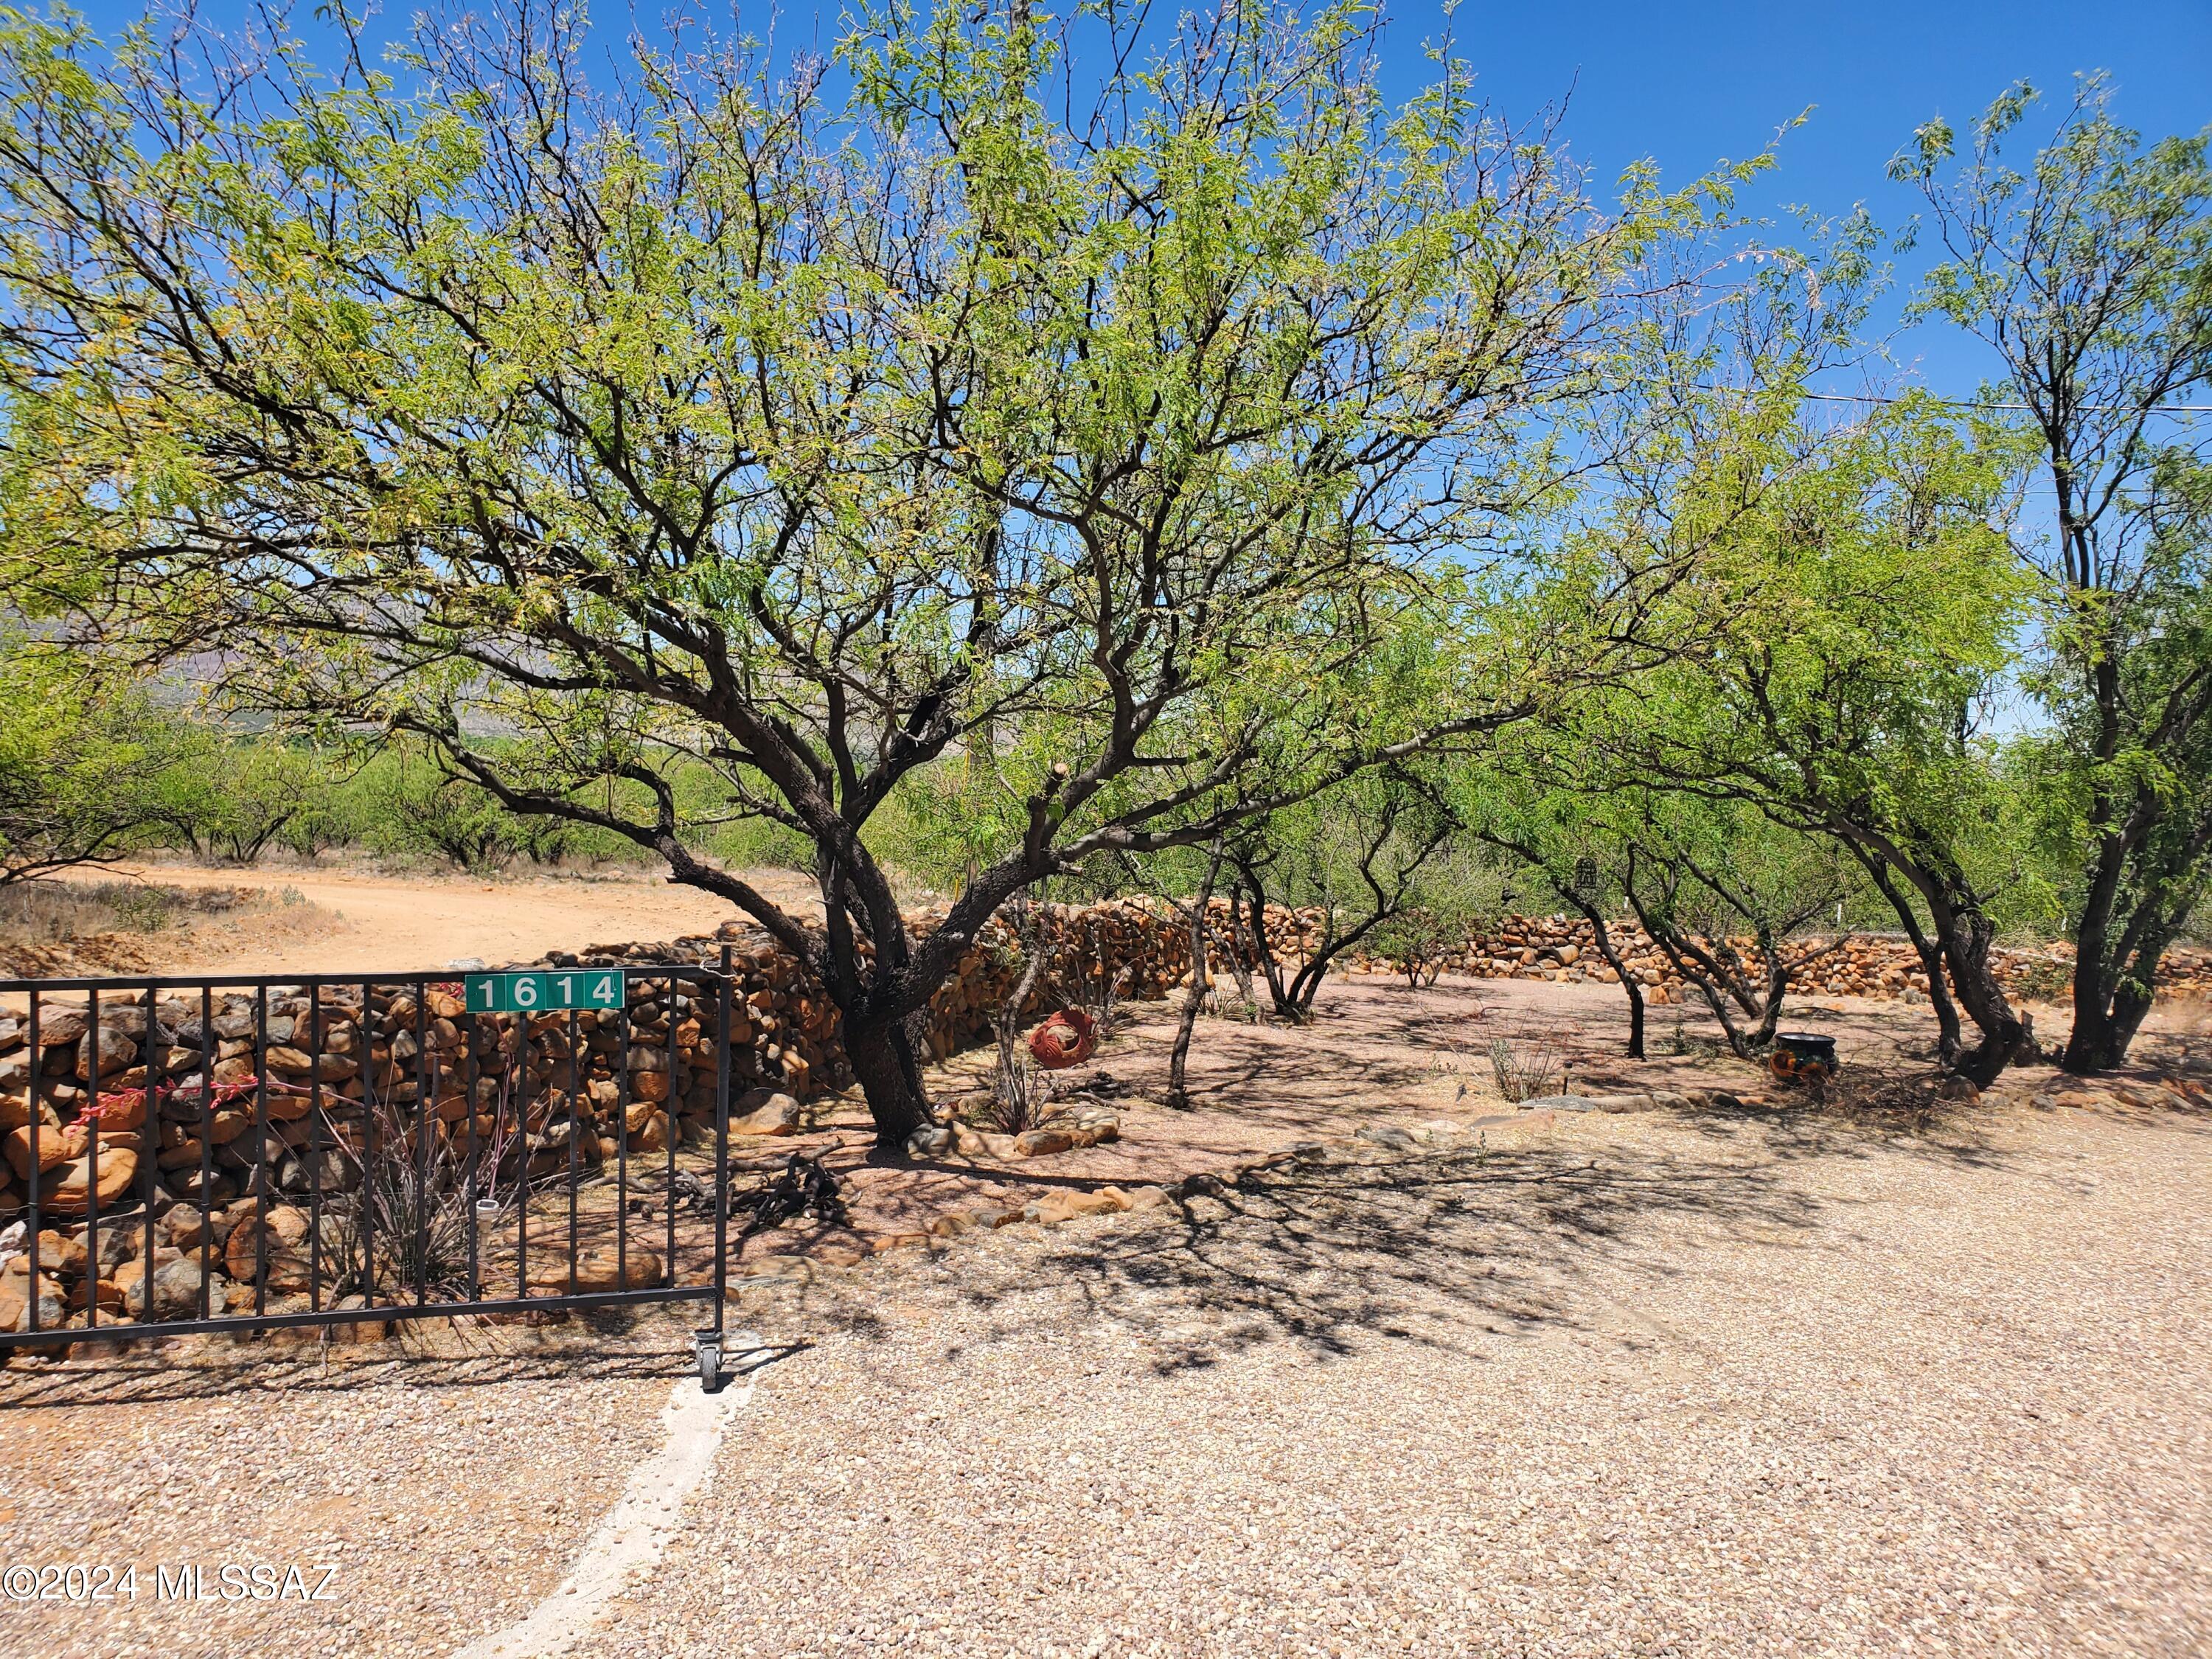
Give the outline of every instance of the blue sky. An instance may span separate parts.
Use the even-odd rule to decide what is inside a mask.
[[[1680,174],[1756,149],[1799,110],[1816,105],[1811,123],[1789,139],[1786,175],[1814,205],[1842,209],[1856,199],[1901,196],[1882,182],[1881,166],[1920,121],[1938,112],[1960,124],[2010,81],[2024,77],[2063,94],[2075,70],[2107,69],[2118,82],[2121,114],[2147,131],[2197,131],[2212,120],[2212,0],[2074,0],[2074,3],[1861,1],[1832,6],[1754,3],[1534,5],[1464,0],[1449,22],[1491,95],[1506,112],[1532,109],[1573,88],[1567,131],[1577,149],[1608,171],[1644,154]],[[1425,2],[1397,9],[1395,29],[1409,76],[1419,76],[1419,40],[1447,27],[1442,6]]]
[[[1776,0],[1528,4],[1528,0],[1463,0],[1448,20],[1441,5],[1427,0],[1395,11],[1391,71],[1410,90],[1427,70],[1419,43],[1449,27],[1500,113],[1519,118],[1567,96],[1565,133],[1574,150],[1611,178],[1630,161],[1648,155],[1673,179],[1686,179],[1721,158],[1751,155],[1808,106],[1810,119],[1784,139],[1780,168],[1760,194],[1767,205],[1798,204],[1837,216],[1863,202],[1885,228],[1901,226],[1920,204],[1917,191],[1887,181],[1884,167],[1920,123],[1940,112],[1960,129],[2007,84],[2024,77],[2045,90],[2054,113],[2071,94],[2075,71],[2108,70],[2117,88],[2116,116],[2150,137],[2197,132],[2212,122],[2212,0],[1854,0],[1816,6]],[[1971,393],[1989,368],[1974,342],[1929,326],[1898,343],[1905,364],[1944,394]],[[1899,276],[1908,282],[1925,252],[1900,260]]]

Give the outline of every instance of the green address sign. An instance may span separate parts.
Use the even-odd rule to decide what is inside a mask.
[[[465,982],[465,1006],[468,1012],[533,1012],[575,1009],[620,1009],[625,1005],[626,975],[623,970],[572,969],[566,970],[473,975]]]

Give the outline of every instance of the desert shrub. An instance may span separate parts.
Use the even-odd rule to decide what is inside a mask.
[[[160,793],[158,832],[164,843],[210,862],[252,864],[274,845],[290,845],[294,826],[305,824],[336,789],[337,775],[328,758],[314,748],[265,737],[228,734],[200,726],[186,726],[175,765],[167,770]]]
[[[1492,1043],[1490,1052],[1493,1076],[1502,1097],[1516,1103],[1549,1093],[1560,1070],[1561,1056],[1549,1039],[1541,1039],[1532,1044],[1517,1044],[1501,1037]]]
[[[1001,1005],[994,1021],[997,1052],[991,1085],[993,1121],[1002,1133],[1018,1133],[1039,1126],[1050,1109],[1053,1093],[1048,1079],[1033,1060],[1019,1035],[1022,1012],[1048,963],[1045,932],[1048,918],[1042,903],[1019,894],[1001,911],[1007,933],[999,949],[1020,956],[1024,969]]]
[[[449,776],[422,754],[398,747],[321,749],[268,735],[220,732],[171,720],[172,754],[151,793],[147,824],[134,844],[162,846],[211,861],[251,863],[276,847],[307,860],[343,848],[404,862],[429,861],[481,873],[514,866],[647,863],[649,855],[627,838],[593,826],[512,812],[471,781]],[[793,839],[779,827],[755,820],[726,824],[709,842],[719,857],[738,865],[787,864]],[[678,783],[687,811],[706,816],[724,805],[711,797],[711,776],[697,768]]]
[[[504,868],[518,854],[516,828],[494,802],[479,789],[422,768],[403,772],[389,783],[379,803],[382,810],[375,844],[378,851],[443,860],[463,870],[482,872]]]
[[[704,839],[708,848],[724,866],[732,868],[778,868],[811,872],[813,854],[811,844],[789,829],[763,818],[748,817],[720,826]]]
[[[1449,847],[1424,866],[1412,878],[1408,903],[1377,921],[1368,939],[1371,951],[1395,962],[1412,988],[1433,984],[1449,958],[1464,950],[1471,936],[1503,911],[1504,888],[1498,865],[1474,850]]]
[[[504,870],[521,861],[547,868],[577,864],[643,862],[644,852],[623,836],[592,826],[538,815],[514,814],[475,782],[449,775],[422,755],[394,749],[376,756],[347,787],[348,805],[337,815],[357,846],[387,857],[444,862],[459,869],[482,873]]]

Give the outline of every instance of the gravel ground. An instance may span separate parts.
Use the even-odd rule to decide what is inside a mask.
[[[1997,1106],[1911,1134],[1810,1116],[1568,1117],[1401,1158],[1284,1171],[1161,1212],[988,1234],[750,1291],[738,1316],[775,1347],[665,1557],[605,1613],[582,1650],[597,1655],[1060,1654],[2202,1654],[2212,1648],[2212,1120],[2168,1114],[2094,1115]],[[337,1565],[328,1601],[9,1607],[0,1615],[22,1650],[76,1655],[447,1654],[550,1592],[656,1437],[659,1408],[685,1362],[679,1322],[626,1332],[594,1356],[586,1331],[498,1329],[397,1363],[213,1347],[192,1365],[137,1354],[0,1377],[0,1547],[9,1563],[115,1561]]]
[[[224,1659],[246,1654],[419,1655],[450,1651],[482,1629],[517,1618],[554,1587],[635,1463],[659,1447],[660,1407],[690,1363],[688,1334],[649,1325],[608,1336],[609,1352],[588,1352],[580,1329],[507,1328],[410,1337],[405,1358],[363,1358],[337,1347],[326,1368],[318,1354],[221,1340],[159,1354],[137,1351],[44,1365],[18,1364],[0,1377],[0,1566],[137,1565],[137,1594],[93,1604],[0,1601],[0,1626],[16,1653]],[[298,1566],[302,1576],[278,1599],[224,1598],[223,1565],[283,1569]],[[198,1565],[200,1601],[161,1596],[155,1569]]]
[[[720,1654],[2202,1654],[2212,1648],[2212,1402],[2203,1333],[2212,1310],[2212,1127],[2203,1121],[1990,1109],[1914,1138],[1832,1122],[1611,1118],[1492,1135],[1488,1149],[1281,1176],[1166,1212],[1006,1232],[780,1291],[745,1319],[793,1351],[763,1372],[708,1490],[660,1568],[611,1610],[592,1653]]]

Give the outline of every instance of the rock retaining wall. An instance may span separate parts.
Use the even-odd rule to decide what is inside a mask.
[[[1510,917],[1445,957],[1443,970],[1478,977],[1615,983],[1618,978],[1596,949],[1594,928],[1584,920],[1557,915]],[[1918,957],[1907,939],[1897,935],[1849,935],[1838,950],[1814,962],[1792,981],[1792,994],[1924,1000],[1928,983]],[[2073,949],[2063,944],[2039,950],[1996,948],[1993,952],[2000,978],[2013,994],[2043,1000],[2068,994],[2073,968]],[[1660,950],[1634,921],[1608,922],[1607,933],[1628,968],[1658,1004],[1680,1000],[1685,982]],[[2212,994],[2212,951],[2183,947],[2167,951],[2156,979],[2160,992],[2197,994]],[[1355,972],[1397,972],[1401,965],[1386,958],[1364,956],[1351,965]],[[1754,968],[1763,961],[1750,938],[1728,941]],[[1793,942],[1793,951],[1828,942],[1818,939]]]

